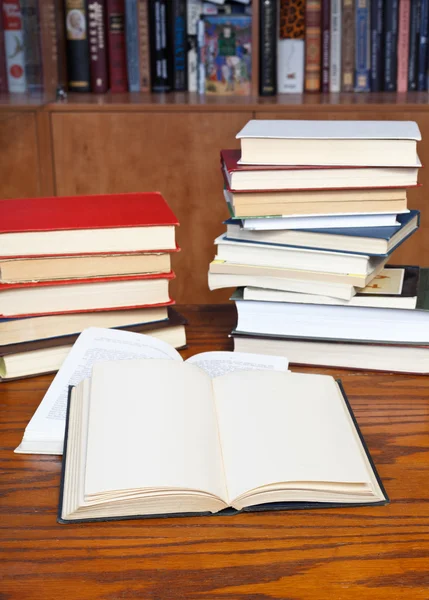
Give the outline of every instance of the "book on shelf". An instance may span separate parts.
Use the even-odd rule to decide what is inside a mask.
[[[321,26],[322,14],[322,0],[306,0],[305,5],[305,54],[304,79],[305,83],[304,88],[306,92],[319,92],[321,88],[322,46],[322,30]]]
[[[376,92],[380,92],[382,88],[382,72],[383,44],[382,37],[383,33],[384,11],[384,0],[373,0],[370,4],[370,42],[371,52],[370,65],[371,63],[370,75],[371,91]]]
[[[128,88],[125,30],[125,4],[124,0],[107,0],[107,23],[108,59],[109,68],[110,90],[114,93],[126,92]]]
[[[259,0],[259,9],[260,13],[259,22],[259,94],[262,96],[274,96],[277,92],[277,43],[278,29],[277,0]]]
[[[91,91],[95,93],[105,93],[109,90],[107,49],[106,28],[106,11],[107,5],[106,0],[88,1],[88,24],[90,55],[90,69]]]
[[[248,373],[233,372],[213,378],[195,364],[159,360],[141,361],[95,364],[90,378],[71,389],[69,404],[58,517],[60,523],[128,517],[227,514],[242,511],[385,504],[388,499],[366,447],[341,384],[329,376],[256,370]],[[142,380],[150,393],[142,398],[140,391]]]
[[[125,0],[125,29],[126,51],[127,66],[128,86],[128,91],[132,92],[136,92],[140,91],[140,68],[139,45],[138,16],[138,0]]]
[[[279,33],[277,49],[277,89],[278,93],[302,93],[304,89],[305,44],[305,3],[298,0],[280,0],[279,5]]]
[[[64,360],[79,336],[79,332],[74,334],[54,337],[0,346],[0,381],[8,380],[55,372],[60,368]],[[185,324],[186,320],[169,306],[168,318],[157,322],[151,322],[124,326],[128,332],[148,335],[164,341],[175,348],[182,348],[186,346]],[[96,326],[97,320],[86,314],[86,319],[92,327]]]
[[[168,24],[169,26],[169,34],[171,38],[171,53],[170,60],[172,69],[172,86],[174,91],[188,91],[187,47],[187,13],[186,0],[170,0],[171,4],[171,12]]]
[[[341,0],[330,0],[330,33],[329,40],[330,44],[329,53],[329,74],[328,89],[323,90],[333,93],[337,93],[341,91],[341,76],[342,54],[342,46],[341,42],[342,36],[342,9]],[[328,0],[323,0],[324,4]]]
[[[149,19],[149,0],[138,0],[138,4],[137,8],[138,12],[138,34],[139,56],[140,78],[140,88],[142,92],[150,92],[151,88],[150,55],[150,42]]]
[[[21,93],[26,91],[27,87],[26,83],[25,64],[24,39],[23,23],[19,0],[9,0],[11,1],[1,3],[3,23],[5,55],[8,91]]]
[[[356,4],[355,10],[356,40],[355,63],[355,91],[360,92],[370,91],[370,4],[369,0],[359,0]]]
[[[8,78],[6,64],[6,52],[5,47],[4,22],[2,6],[0,4],[0,93],[8,93]]]
[[[65,21],[68,79],[68,86],[70,91],[79,92],[89,92],[91,88],[90,81],[90,59],[88,29],[88,10],[85,0],[65,0]]]
[[[39,3],[38,0],[20,0],[20,6],[22,15],[23,29],[23,35],[25,59],[25,65],[26,87],[29,92],[41,92],[43,89],[43,70],[41,48],[40,23]]]

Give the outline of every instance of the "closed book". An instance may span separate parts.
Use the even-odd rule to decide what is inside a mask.
[[[3,15],[4,40],[5,46],[8,87],[8,92],[25,92],[27,89],[25,71],[25,64],[24,41],[23,26],[19,0],[13,0],[2,3]]]
[[[138,0],[125,0],[125,29],[126,49],[128,84],[128,90],[131,92],[136,92],[140,91],[140,76],[138,30],[138,19],[137,6]]]
[[[43,89],[43,68],[42,63],[41,40],[39,4],[39,0],[20,0],[21,11],[23,22],[24,42],[25,64],[25,70],[28,92],[41,92]]]
[[[397,51],[399,4],[399,0],[385,0],[385,9],[384,13],[385,17],[384,44],[384,82],[383,87],[384,91],[396,91],[397,85]]]
[[[90,65],[91,87],[92,92],[97,93],[104,93],[108,91],[109,87],[108,77],[107,56],[106,17],[106,0],[102,0],[94,1],[90,0],[88,3],[88,19],[90,52]]]
[[[150,92],[151,87],[150,70],[150,42],[149,19],[149,0],[138,0],[138,32],[139,54],[140,80],[140,88],[142,92]]]
[[[167,92],[172,90],[172,66],[169,62],[169,55],[171,58],[171,53],[169,47],[171,39],[168,35],[167,17],[168,9],[167,0],[149,0],[149,28],[151,33],[150,38],[151,81],[152,92]]]
[[[370,37],[371,49],[371,69],[370,73],[371,91],[377,92],[382,90],[382,63],[383,55],[382,40],[384,16],[384,7],[383,0],[373,0],[370,6],[371,13],[370,18],[370,23],[371,33]]]
[[[278,30],[277,19],[277,4],[275,0],[260,0],[259,11],[260,9],[259,54],[259,94],[263,96],[271,96],[277,94],[277,34]]]
[[[55,94],[60,83],[59,78],[59,63],[66,63],[65,38],[64,15],[64,5],[62,0],[47,0],[39,3],[41,43],[41,52],[43,72],[43,89],[46,94]],[[62,71],[63,80],[61,83],[66,87],[66,79],[65,74],[66,70],[65,65]],[[57,28],[61,35],[61,50],[60,47],[60,40],[57,33]]]
[[[356,17],[355,21],[356,25],[355,66],[355,91],[360,92],[370,91],[370,13],[369,0],[358,0],[355,7],[356,13]]]
[[[299,0],[280,0],[279,17],[279,35],[277,51],[277,79],[278,93],[302,93],[304,89],[305,49],[305,4]]]
[[[329,87],[330,65],[330,37],[331,15],[331,0],[322,0],[322,65],[321,88],[322,92],[326,93],[330,91]]]
[[[187,19],[186,0],[171,0],[171,5],[169,11],[167,20],[168,30],[168,34],[170,37],[170,55],[169,60],[172,70],[172,84],[174,91],[187,91],[188,87],[187,50]]]
[[[188,78],[188,92],[198,92],[198,42],[197,38],[198,32],[198,23],[202,15],[203,7],[203,0],[187,0],[187,41],[188,47],[187,56]]]
[[[342,6],[341,53],[342,62],[341,71],[341,92],[352,92],[354,88],[355,45],[355,0],[342,0]]]
[[[427,84],[428,51],[429,18],[429,0],[421,0],[420,5],[420,28],[419,37],[418,60],[418,85],[417,87],[418,91],[424,91],[428,89]]]
[[[408,91],[413,91],[417,90],[418,82],[418,54],[420,35],[420,4],[421,0],[411,0],[410,7],[410,20],[409,43],[408,83]]]
[[[410,32],[410,0],[399,0],[399,12],[398,35],[398,58],[397,87],[397,92],[406,92],[408,88],[409,38]]]
[[[108,50],[108,56],[110,87],[111,91],[115,93],[126,92],[128,88],[126,52],[125,29],[125,5],[124,0],[107,0],[107,26]]]
[[[331,20],[330,43],[330,74],[329,91],[336,93],[341,91],[341,77],[342,55],[342,9],[341,0],[331,0]]]
[[[305,92],[319,92],[321,80],[321,17],[322,7],[321,0],[307,0],[305,4],[305,58]]]
[[[6,93],[8,90],[6,62],[5,45],[3,21],[3,16],[2,1],[0,1],[0,93]]]
[[[66,45],[67,51],[68,85],[70,91],[83,92],[90,92],[90,60],[89,49],[87,9],[85,0],[65,0]]]

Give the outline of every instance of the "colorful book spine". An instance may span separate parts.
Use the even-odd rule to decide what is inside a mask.
[[[136,92],[140,91],[140,74],[139,57],[138,34],[137,0],[125,0],[125,29],[126,51],[127,62],[128,90],[131,92]]]
[[[61,29],[64,33],[64,21],[63,14],[57,16],[56,9],[55,0],[47,0],[39,3],[41,43],[41,58],[43,69],[43,89],[46,94],[52,94],[56,92],[58,84],[58,59],[57,18]]]
[[[168,14],[167,22],[170,32],[170,43],[171,57],[169,61],[171,65],[172,75],[172,86],[175,91],[187,91],[188,87],[187,76],[187,22],[186,0],[170,0],[170,11]]]
[[[0,93],[7,93],[8,89],[7,77],[5,48],[4,39],[3,16],[2,0],[0,0]]]
[[[89,46],[88,33],[87,10],[85,0],[65,0],[66,43],[68,75],[68,86],[71,91],[80,92],[90,92],[90,69]]]
[[[20,0],[21,11],[23,23],[24,41],[25,67],[25,72],[27,84],[27,88],[29,92],[41,92],[43,89],[43,71],[42,64],[41,41],[39,6],[38,0]]]
[[[105,0],[91,1],[88,2],[88,20],[90,53],[90,66],[91,88],[94,93],[104,93],[108,91],[108,76],[107,59],[106,36],[105,26],[106,20],[106,4]]]
[[[429,18],[429,0],[421,0],[420,7],[420,33],[419,38],[418,61],[418,85],[417,87],[418,91],[424,91],[428,89],[427,84],[428,51]]]
[[[321,67],[322,71],[321,78],[321,90],[325,93],[329,92],[330,55],[330,31],[331,9],[331,0],[322,0],[322,17],[321,21],[322,37],[322,55],[321,59],[322,63]]]
[[[390,0],[385,3],[385,21],[384,44],[384,83],[383,87],[384,91],[396,91],[397,81],[397,45],[398,23],[398,0]]]
[[[370,15],[369,0],[358,0],[355,7],[356,13],[356,34],[355,57],[355,92],[361,92],[370,91]]]
[[[355,33],[354,18],[355,14],[354,9],[355,0],[342,0],[342,31],[341,44],[342,56],[341,79],[341,91],[346,92],[352,92],[354,85],[354,67],[355,45]]]
[[[201,17],[203,8],[203,0],[187,0],[187,36],[188,50],[187,55],[188,77],[188,92],[197,92],[198,88],[198,44],[197,40],[198,30],[198,23]]]
[[[382,45],[383,23],[383,0],[372,0],[370,7],[371,11],[370,24],[371,22],[371,69],[370,73],[371,91],[378,92],[382,90]]]
[[[139,56],[140,78],[140,88],[142,92],[149,92],[151,88],[150,79],[150,66],[149,29],[149,0],[138,0],[138,7],[139,41]]]
[[[420,0],[411,0],[410,9],[410,20],[409,43],[408,77],[408,91],[413,91],[417,90],[418,82],[418,52],[420,36]]]
[[[126,52],[125,29],[125,7],[124,0],[107,0],[107,15],[108,25],[107,29],[108,45],[108,56],[110,87],[111,91],[115,93],[125,92],[128,90],[127,69]]]
[[[342,55],[342,7],[341,0],[331,0],[331,12],[330,35],[330,79],[329,86],[330,92],[336,93],[341,91]]]
[[[321,0],[307,0],[305,4],[305,92],[320,92],[321,72]]]
[[[398,63],[397,74],[397,92],[406,92],[408,88],[408,68],[409,46],[410,20],[410,0],[399,0],[399,12],[398,33],[397,58]]]
[[[260,0],[259,8],[260,12],[259,51],[259,94],[262,96],[271,96],[277,94],[277,4],[276,0]]]
[[[24,40],[22,18],[20,7],[19,0],[11,0],[2,3],[3,15],[4,41],[5,45],[6,63],[8,86],[9,92],[16,92],[20,93],[25,92],[27,88],[26,84],[25,67]]]
[[[304,88],[305,32],[305,8],[304,3],[300,0],[280,0],[279,19],[279,27],[277,77],[278,93],[302,93]]]
[[[171,65],[168,64],[169,52],[169,41],[167,33],[167,0],[151,0],[149,4],[149,28],[151,33],[150,38],[151,45],[150,48],[151,70],[151,87],[153,92],[167,92],[172,89],[171,80]]]

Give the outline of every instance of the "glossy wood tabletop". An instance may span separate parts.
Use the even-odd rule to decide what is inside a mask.
[[[13,454],[25,427],[42,398],[53,376],[43,376],[0,385],[1,468],[0,527],[1,534],[0,600],[112,600],[140,598],[154,600],[330,599],[384,599],[429,600],[429,377],[313,369],[341,377],[355,414],[391,501],[388,506],[245,514],[227,517],[180,518],[69,525],[58,525],[56,519],[61,461],[59,457]],[[206,350],[232,349],[227,336],[235,321],[233,306],[182,307],[182,313],[189,319],[187,356]]]

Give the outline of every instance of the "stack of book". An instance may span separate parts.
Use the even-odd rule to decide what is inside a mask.
[[[429,305],[428,271],[417,267],[397,267],[385,266],[392,252],[419,228],[419,212],[407,209],[407,188],[416,186],[420,162],[415,149],[421,133],[414,122],[340,121],[249,121],[237,136],[241,141],[241,151],[225,150],[220,154],[225,182],[225,196],[231,213],[226,233],[216,239],[217,254],[209,269],[210,289],[238,287],[233,296],[238,310],[238,324],[233,333],[235,350],[286,355],[291,363],[418,372],[429,372],[429,315],[425,310]]]
[[[171,254],[179,250],[175,240],[176,218],[160,193],[133,193],[127,194],[0,200],[0,380],[29,376],[58,370],[79,333],[87,327],[116,327],[152,335],[166,341],[177,348],[186,345],[184,319],[170,307],[174,302],[169,295],[169,283],[174,277],[171,267]]]

